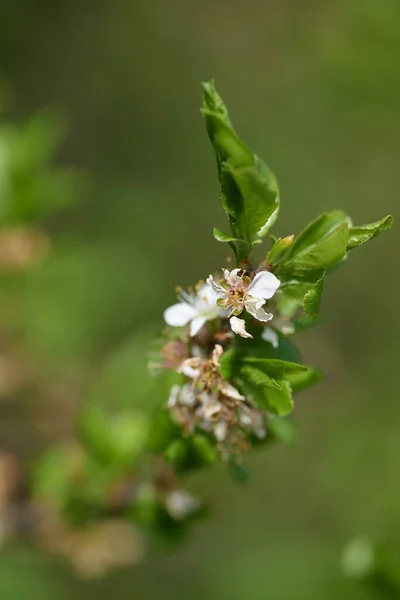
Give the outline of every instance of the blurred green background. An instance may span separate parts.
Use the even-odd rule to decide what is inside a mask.
[[[224,226],[213,156],[199,111],[201,96],[199,82],[214,76],[239,133],[269,164],[281,182],[282,210],[276,234],[297,233],[316,213],[343,207],[357,223],[373,221],[390,212],[395,214],[399,196],[400,122],[400,6],[397,0],[350,0],[322,1],[269,0],[185,2],[181,0],[71,0],[67,4],[41,0],[6,0],[0,3],[0,74],[11,92],[8,117],[17,121],[47,107],[56,108],[67,123],[67,136],[58,161],[82,170],[86,180],[74,205],[49,219],[54,248],[48,258],[26,278],[13,319],[19,345],[39,362],[46,385],[3,395],[0,411],[2,447],[28,458],[56,436],[71,434],[73,410],[89,393],[115,406],[139,406],[151,401],[151,384],[144,363],[150,333],[162,324],[162,310],[175,300],[174,285],[190,285],[223,263],[227,248],[212,239],[212,226]],[[374,533],[400,522],[400,408],[399,403],[400,317],[397,312],[400,287],[395,264],[400,248],[397,227],[357,253],[327,283],[323,308],[324,326],[301,335],[300,343],[306,361],[326,371],[326,382],[297,398],[296,418],[301,434],[297,449],[278,447],[249,459],[253,479],[247,486],[235,486],[222,466],[189,480],[189,487],[210,502],[213,517],[195,527],[190,541],[174,550],[152,554],[141,564],[97,582],[81,581],[64,562],[20,545],[4,550],[0,560],[0,598],[22,600],[46,597],[67,600],[121,598],[214,598],[218,600],[375,599],[378,593],[346,580],[340,570],[340,551],[349,538],[358,533]]]

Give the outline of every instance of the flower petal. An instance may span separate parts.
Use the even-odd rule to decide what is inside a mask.
[[[262,308],[266,301],[265,300],[252,297],[247,297],[245,301],[245,307],[248,313],[249,313],[255,318],[260,321],[265,322],[270,321],[273,317],[272,313],[268,313]]]
[[[247,292],[249,295],[257,298],[268,299],[272,298],[279,287],[281,282],[274,274],[268,271],[263,271],[257,274],[249,286]]]
[[[219,284],[216,283],[212,275],[210,275],[207,279],[207,283],[217,295],[218,297],[222,297],[226,294],[226,290]]]
[[[234,316],[230,318],[230,325],[233,332],[238,334],[242,337],[247,338],[253,338],[253,336],[246,331],[245,326],[245,321]]]
[[[279,345],[279,337],[276,331],[270,327],[266,327],[262,333],[261,335],[261,339],[270,343],[271,343],[274,348],[277,348]]]
[[[200,330],[203,326],[206,321],[207,321],[207,317],[203,316],[199,316],[194,318],[191,322],[190,329],[190,337],[194,337]]]
[[[231,271],[230,271],[226,269],[223,269],[224,276],[226,281],[230,287],[235,287],[242,281],[242,277],[237,275],[241,270],[242,269],[237,268]]]
[[[171,306],[165,310],[164,315],[164,319],[168,325],[176,327],[185,326],[191,320],[195,317],[197,313],[195,309],[186,302],[182,302]]]

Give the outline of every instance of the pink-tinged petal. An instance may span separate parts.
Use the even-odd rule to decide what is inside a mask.
[[[279,337],[276,331],[274,330],[270,327],[266,327],[263,332],[262,331],[261,338],[265,341],[270,342],[275,349],[279,346]]]
[[[233,316],[230,320],[230,325],[233,332],[238,334],[242,337],[247,338],[253,338],[253,336],[246,331],[245,326],[245,321],[243,320]]]
[[[218,297],[224,296],[226,294],[226,290],[219,284],[216,283],[212,275],[211,275],[206,279],[207,283]]]
[[[263,271],[257,274],[249,286],[247,292],[251,296],[257,298],[268,299],[272,298],[279,287],[281,282],[274,274],[268,271]]]
[[[194,318],[191,322],[190,329],[190,337],[192,337],[196,336],[205,323],[207,319],[207,318],[203,316],[199,316]]]
[[[171,306],[165,310],[164,315],[164,319],[168,325],[176,327],[186,326],[197,314],[194,308],[185,302],[181,302]]]
[[[248,297],[245,301],[245,307],[248,313],[258,320],[264,322],[270,321],[273,317],[272,313],[268,313],[262,308],[266,301],[262,299],[258,299],[253,297]]]

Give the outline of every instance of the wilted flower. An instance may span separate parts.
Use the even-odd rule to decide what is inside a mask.
[[[215,293],[218,297],[218,305],[228,311],[232,330],[243,337],[253,337],[245,330],[245,321],[237,317],[245,310],[257,320],[263,322],[267,322],[274,318],[272,314],[265,311],[263,307],[268,299],[272,298],[280,285],[280,282],[274,274],[268,271],[260,271],[252,280],[238,268],[231,271],[224,270],[224,279],[219,283],[216,282],[211,274],[207,280]]]
[[[175,419],[182,424],[188,433],[192,433],[196,427],[213,434],[217,442],[222,445],[221,450],[227,457],[231,451],[237,452],[239,447],[246,448],[246,432],[254,433],[258,438],[263,438],[266,434],[264,413],[250,404],[245,397],[232,385],[222,377],[219,369],[223,348],[217,343],[209,358],[198,356],[185,359],[177,370],[186,376],[191,381],[182,385],[176,385],[172,386],[167,406],[171,409]]]
[[[167,324],[171,326],[178,327],[184,326],[190,323],[190,337],[196,336],[207,320],[213,320],[220,316],[224,316],[224,311],[218,306],[217,301],[218,297],[209,284],[204,284],[197,293],[190,294],[181,289],[180,296],[182,301],[167,308],[164,313],[164,318]]]

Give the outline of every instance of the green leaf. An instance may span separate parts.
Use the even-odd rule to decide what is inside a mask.
[[[284,272],[290,273],[296,275],[302,275],[307,272],[326,268],[334,265],[344,259],[346,254],[349,232],[349,217],[341,211],[337,210],[330,213],[326,213],[322,215],[304,229],[295,240],[287,253],[283,267]]]
[[[292,373],[286,376],[286,378],[289,382],[291,386],[293,393],[297,393],[319,382],[323,379],[323,376],[319,370],[312,367],[307,366],[305,370],[301,372],[297,373]]]
[[[267,256],[267,261],[268,265],[272,266],[276,266],[282,258],[286,253],[292,244],[294,239],[294,235],[291,235],[284,238],[279,238],[274,244]]]
[[[232,380],[236,373],[239,366],[239,352],[234,348],[230,348],[232,349],[225,351],[220,360],[219,370],[223,378],[229,381]]]
[[[299,309],[303,307],[304,296],[322,276],[325,272],[321,269],[301,275],[297,275],[295,279],[291,279],[283,282],[276,296],[280,314],[285,318],[290,320],[294,318]]]
[[[217,228],[214,228],[213,233],[214,237],[217,241],[229,243],[236,256],[239,248],[239,254],[250,254],[251,250],[250,244],[244,240],[239,239],[228,234],[224,232]]]
[[[282,380],[289,383],[294,393],[306,388],[321,380],[321,373],[316,369],[312,367],[292,362],[279,359],[248,355],[238,349],[231,349],[222,356],[220,363],[220,371],[223,377],[228,380],[232,380],[236,378],[242,379],[257,386],[269,387],[279,390]]]
[[[351,227],[349,231],[349,236],[347,248],[349,250],[354,248],[367,242],[378,235],[382,232],[391,229],[393,225],[394,219],[393,215],[388,215],[376,222],[356,227]]]
[[[314,318],[318,316],[320,307],[324,283],[324,278],[325,274],[323,274],[321,278],[308,290],[304,297],[303,304],[305,312],[310,316]]]
[[[281,386],[272,378],[260,369],[259,370],[256,360],[252,363],[248,364],[247,362],[243,361],[240,369],[239,377],[250,383],[258,387],[276,389],[281,390]]]
[[[237,135],[229,118],[228,112],[222,100],[216,91],[213,82],[203,84],[203,113],[208,134],[216,155],[221,192],[221,199],[223,207],[229,218],[232,232],[232,237],[218,230],[214,234],[219,241],[229,242],[234,248],[238,261],[242,260],[248,257],[251,251],[253,242],[258,242],[259,238],[265,235],[275,219],[279,209],[279,195],[276,179],[265,163],[255,155],[251,151]]]
[[[284,416],[290,413],[293,409],[293,403],[290,384],[286,381],[275,381],[273,386],[270,383],[270,378],[265,378],[266,376],[256,368],[247,366],[242,368],[238,380],[239,388],[251,402],[253,402],[259,409],[267,411],[279,416]]]
[[[306,372],[309,368],[307,366],[291,362],[278,359],[264,358],[260,358],[248,356],[245,356],[240,358],[240,365],[249,365],[261,370],[266,374],[275,379],[286,379],[290,376]]]

